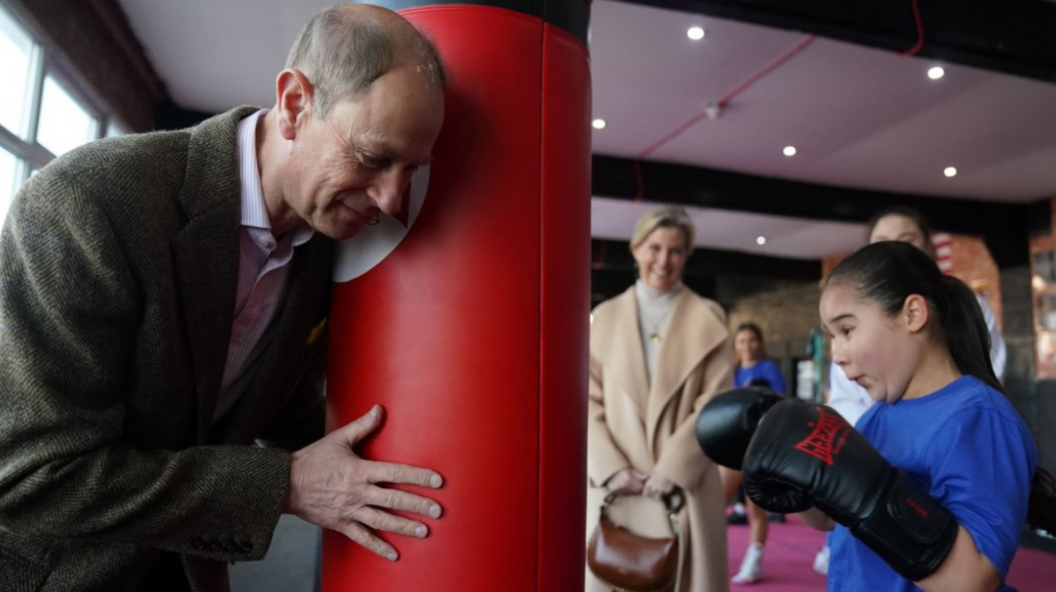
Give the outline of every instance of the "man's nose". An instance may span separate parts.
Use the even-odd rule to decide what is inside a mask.
[[[402,196],[410,180],[411,174],[392,167],[378,174],[373,185],[374,191],[371,197],[381,211],[391,216],[398,214],[402,207]]]

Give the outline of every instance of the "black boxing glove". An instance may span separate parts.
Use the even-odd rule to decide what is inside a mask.
[[[696,428],[697,440],[705,454],[718,464],[733,469],[740,470],[745,453],[760,420],[767,411],[782,398],[766,387],[748,387],[728,391],[712,398],[704,407],[698,417]]]
[[[776,512],[796,512],[816,507],[842,525],[880,556],[897,572],[910,581],[919,581],[938,569],[952,549],[959,528],[954,516],[929,496],[914,487],[903,472],[890,465],[868,441],[831,408],[810,404],[794,399],[787,399],[774,406],[760,423],[746,453],[743,467],[745,492],[762,508]]]

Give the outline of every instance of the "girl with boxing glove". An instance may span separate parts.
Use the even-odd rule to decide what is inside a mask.
[[[1013,590],[1003,583],[1025,524],[1053,530],[1056,504],[1051,475],[1037,467],[1037,452],[1029,428],[1009,402],[990,365],[988,332],[973,292],[956,278],[943,275],[929,257],[913,246],[898,242],[881,242],[863,248],[845,260],[830,274],[819,305],[823,324],[832,337],[834,361],[878,403],[868,410],[853,428],[830,408],[788,399],[776,404],[761,420],[744,457],[745,490],[758,504],[773,511],[804,511],[804,518],[820,529],[835,529],[829,568],[828,590],[913,591],[978,591]]]

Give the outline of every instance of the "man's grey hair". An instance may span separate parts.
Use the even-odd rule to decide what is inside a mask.
[[[422,72],[440,92],[446,91],[447,79],[438,50],[430,40],[411,26],[406,27],[411,34],[405,34],[369,15],[351,14],[340,6],[331,6],[316,13],[303,27],[287,58],[286,68],[294,68],[305,74],[314,87],[313,102],[321,117],[325,117],[333,105],[340,100],[354,97],[368,90],[372,83],[397,65],[408,65]]]

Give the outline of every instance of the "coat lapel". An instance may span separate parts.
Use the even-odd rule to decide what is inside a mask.
[[[708,306],[687,288],[683,290],[671,313],[671,320],[667,330],[667,334],[662,342],[648,398],[648,408],[645,415],[650,441],[652,441],[652,433],[670,399],[676,395],[690,374],[708,354],[724,342],[727,330]]]
[[[604,337],[613,351],[611,367],[616,383],[622,385],[630,399],[634,402],[641,417],[646,417],[646,403],[649,391],[649,381],[646,369],[646,361],[641,343],[641,336],[638,324],[638,315],[636,299],[633,286],[614,301],[613,318],[617,320],[610,335]]]
[[[199,126],[192,132],[188,148],[187,177],[179,199],[188,217],[187,225],[174,237],[174,252],[177,280],[193,363],[198,415],[196,440],[203,443],[208,435],[226,361],[234,310],[239,262],[240,190],[237,151],[237,126],[242,117],[252,113],[254,109],[238,109],[214,118]]]

